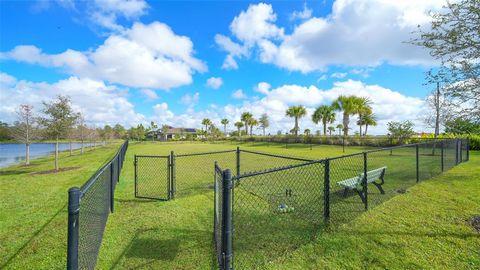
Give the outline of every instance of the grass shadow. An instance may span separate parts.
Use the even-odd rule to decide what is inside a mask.
[[[4,264],[0,265],[0,269],[2,269],[5,267],[16,257],[44,230],[60,213],[64,211],[67,205],[67,203],[66,203],[45,223],[22,245],[15,253],[8,258]]]

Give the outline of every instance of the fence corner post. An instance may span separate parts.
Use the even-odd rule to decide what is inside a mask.
[[[222,216],[223,230],[222,234],[223,238],[222,243],[224,258],[223,265],[223,269],[229,270],[233,268],[231,268],[233,254],[232,245],[233,232],[232,231],[232,187],[233,189],[232,177],[230,169],[226,169],[223,173],[223,193],[222,197],[223,201],[223,214]]]
[[[363,161],[364,170],[363,174],[364,176],[362,180],[363,184],[363,190],[365,201],[365,210],[368,210],[368,188],[367,175],[368,167],[367,158],[368,160],[367,152],[364,152],[363,155]]]
[[[330,159],[326,159],[325,161],[324,174],[324,214],[323,212],[325,222],[328,222],[330,217]]]
[[[418,142],[415,146],[416,156],[416,182],[418,183],[420,179],[419,170],[419,147]]]
[[[68,224],[67,247],[67,270],[74,270],[78,269],[78,254],[79,232],[79,222],[80,202],[81,190],[77,187],[71,187],[68,192]]]

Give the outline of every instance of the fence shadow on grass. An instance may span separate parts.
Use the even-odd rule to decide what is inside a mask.
[[[47,226],[52,223],[52,222],[58,215],[66,210],[67,203],[66,205],[66,203],[56,212],[55,212],[53,216],[49,219],[36,231],[33,234],[14,254],[9,257],[8,258],[4,263],[0,265],[0,269],[2,269],[12,262],[25,248],[29,246],[40,233],[42,233]]]
[[[164,268],[169,269],[168,263],[172,263],[181,260],[181,245],[190,242],[198,242],[197,245],[206,245],[198,239],[201,238],[207,238],[210,245],[211,243],[211,231],[180,229],[160,228],[151,228],[137,231],[129,243],[115,261],[110,269],[120,269],[124,268],[133,269],[139,269],[150,268],[157,269],[159,263],[162,263]],[[212,251],[212,270],[216,268],[215,260]],[[127,266],[123,265],[126,259],[130,265]],[[164,235],[167,230],[170,238]]]

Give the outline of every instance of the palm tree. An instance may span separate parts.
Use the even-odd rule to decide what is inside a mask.
[[[210,119],[206,118],[205,117],[202,121],[202,125],[206,126],[205,127],[206,134],[208,134],[208,128],[211,124],[212,126],[212,123]]]
[[[222,119],[221,122],[221,124],[224,125],[224,133],[226,136],[227,131],[226,133],[226,127],[229,123],[229,120],[225,118],[226,119]]]
[[[308,128],[304,130],[304,135],[308,137],[309,136],[311,132],[310,129],[309,130]]]
[[[265,113],[264,113],[259,120],[260,126],[263,130],[263,136],[265,136],[265,131],[267,127],[268,129],[270,122],[269,124],[269,119],[267,114]]]
[[[368,114],[363,117],[363,124],[365,125],[365,129],[364,136],[368,135],[367,134],[368,128],[368,126],[376,126],[377,124],[376,120],[376,116],[372,113]]]
[[[298,136],[299,127],[298,122],[299,118],[301,118],[307,114],[305,107],[301,106],[292,106],[288,108],[286,112],[286,116],[293,117],[295,120],[295,125],[293,131],[294,129],[295,136]]]
[[[368,114],[372,114],[372,110],[371,105],[370,107],[371,102],[368,98],[362,97],[360,98],[358,98],[356,112],[357,115],[358,113],[358,117],[357,126],[358,124],[360,129],[359,131],[360,136],[362,136],[362,127],[364,124],[363,118]]]
[[[324,135],[326,135],[327,123],[333,123],[335,120],[335,111],[333,107],[328,105],[320,105],[315,111],[312,116],[312,121],[316,124],[317,124],[321,121],[323,125],[323,131]]]
[[[250,136],[254,135],[253,134],[253,127],[258,125],[259,124],[258,120],[252,117],[248,122],[248,123],[250,127]]]
[[[348,137],[348,130],[349,120],[350,116],[356,114],[358,105],[360,102],[360,98],[357,97],[352,95],[348,96],[340,95],[332,104],[332,106],[335,110],[344,112],[343,113],[343,127],[344,135]]]
[[[328,127],[329,135],[332,136],[332,132],[336,131],[335,130],[335,127],[331,126]]]
[[[244,125],[244,123],[239,121],[234,124],[238,131],[238,135],[240,138],[241,134],[241,129]]]
[[[341,132],[343,129],[344,128],[342,124],[339,124],[335,127],[337,128],[339,132],[339,137],[341,134]]]
[[[241,121],[245,122],[244,123],[246,134],[248,134],[248,127],[250,119],[254,117],[253,116],[250,112],[243,112],[241,115]]]

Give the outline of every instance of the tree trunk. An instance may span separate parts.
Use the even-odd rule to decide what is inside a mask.
[[[263,127],[263,135],[265,138],[265,127]]]
[[[246,134],[248,137],[248,125],[246,121],[245,123],[245,128]]]
[[[250,128],[250,136],[254,135],[253,134],[253,125],[251,125]]]
[[[366,123],[365,128],[364,136],[367,136],[368,124],[367,125]]]
[[[241,131],[240,130],[242,129],[238,128],[237,127],[238,133],[238,137],[241,137]]]
[[[362,136],[362,125],[359,125],[360,130],[358,131],[360,131],[359,136]]]
[[[225,137],[227,133],[226,130],[226,125],[224,125],[224,131]]]
[[[55,150],[55,171],[58,171],[59,168],[58,163],[58,144],[59,144],[58,140],[58,136],[56,137]]]
[[[29,165],[30,163],[30,144],[28,143],[25,144],[26,148],[26,154],[25,165]]]
[[[81,150],[80,154],[83,154],[84,148],[84,142],[82,138],[81,143]]]
[[[327,124],[325,120],[321,122],[323,122],[323,131],[325,137],[326,135],[326,126]]]
[[[69,146],[70,150],[69,148],[70,152],[70,156],[72,156],[72,150],[73,152],[72,145],[72,141],[70,141]]]
[[[298,130],[299,132],[298,123],[298,117],[295,117],[295,125],[294,129],[295,133],[295,136],[298,136]]]
[[[348,130],[349,118],[349,114],[345,113],[344,112],[343,119],[343,126],[344,136],[348,136]]]

